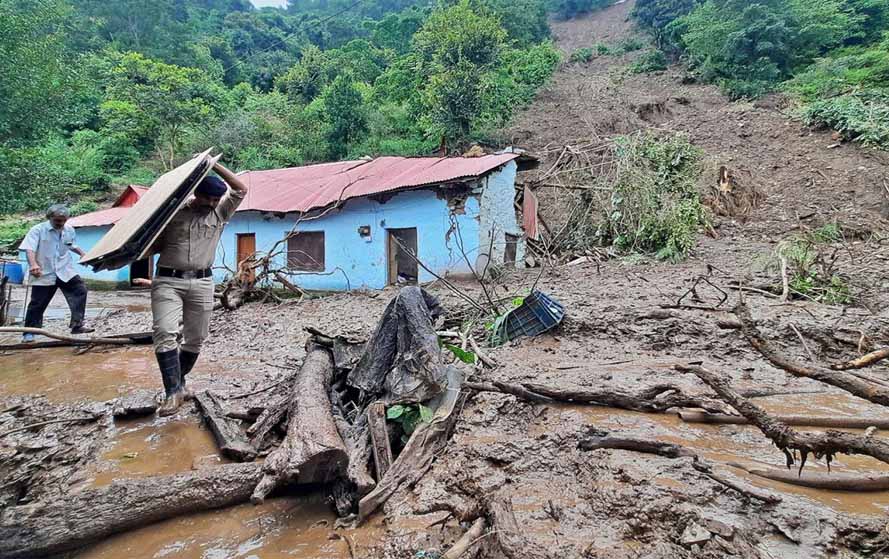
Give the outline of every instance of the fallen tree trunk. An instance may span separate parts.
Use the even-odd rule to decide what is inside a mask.
[[[732,411],[724,403],[710,398],[685,395],[674,385],[660,384],[644,389],[635,394],[628,393],[617,390],[606,390],[592,391],[577,389],[560,389],[532,383],[516,385],[496,381],[490,384],[482,383],[464,383],[467,389],[479,391],[499,392],[513,395],[521,399],[538,403],[555,403],[559,402],[602,406],[651,413],[662,413],[673,408],[698,408],[717,413],[724,413]]]
[[[889,475],[876,473],[852,474],[810,472],[798,473],[785,470],[750,466],[738,463],[729,463],[729,465],[743,470],[753,475],[767,479],[804,487],[842,491],[865,492],[885,491],[889,489]]]
[[[801,426],[835,428],[865,429],[872,426],[881,429],[889,429],[889,419],[883,418],[843,417],[818,417],[796,416],[772,416],[775,421],[791,426]],[[713,414],[704,412],[683,410],[677,413],[684,422],[697,423],[725,424],[748,425],[752,422],[742,416],[722,414]]]
[[[846,370],[864,368],[875,364],[885,359],[889,358],[889,348],[884,348],[871,352],[856,359],[843,363],[836,364],[831,366],[831,369],[836,370]]]
[[[434,399],[429,406],[435,411],[429,423],[421,423],[414,431],[401,453],[373,490],[362,498],[359,503],[358,523],[361,523],[400,488],[415,484],[431,466],[435,457],[447,443],[447,439],[458,415],[455,410],[461,397],[462,374],[458,369],[452,366],[445,366],[448,382],[445,392]]]
[[[37,328],[13,327],[0,327],[0,333],[30,333],[55,339],[55,341],[6,344],[0,345],[0,350],[10,350],[33,349],[60,347],[67,347],[83,345],[146,345],[152,343],[152,332],[142,332],[122,334],[118,334],[102,337],[83,338],[56,333]]]
[[[756,426],[784,452],[788,468],[795,462],[790,450],[798,450],[801,454],[800,473],[810,453],[817,458],[826,457],[828,466],[836,453],[866,455],[889,464],[889,443],[873,438],[866,434],[860,435],[828,430],[824,434],[801,433],[778,421],[764,411],[741,396],[731,388],[727,380],[697,365],[675,365],[677,371],[694,374],[710,387],[725,401]]]
[[[592,436],[581,440],[577,445],[580,450],[588,451],[600,449],[609,449],[633,451],[653,454],[669,458],[690,457],[697,457],[696,453],[679,445],[654,441],[648,441],[607,436]]]
[[[266,446],[268,437],[272,430],[285,420],[288,408],[288,401],[282,401],[271,404],[258,416],[253,424],[247,430],[247,434],[250,438],[250,444],[257,450],[261,450]]]
[[[257,455],[256,449],[250,443],[238,424],[237,421],[228,417],[217,400],[210,392],[205,391],[195,394],[195,400],[202,412],[203,417],[213,434],[219,448],[223,455],[238,461],[252,461]]]
[[[5,508],[0,515],[0,557],[11,559],[55,556],[73,550],[114,534],[180,515],[229,506],[246,501],[261,475],[261,465],[252,463],[226,465],[180,474],[128,480],[117,480],[108,486],[85,490],[48,503],[41,503]]]
[[[844,390],[856,396],[884,406],[889,406],[889,389],[878,386],[860,379],[849,374],[807,366],[779,353],[760,333],[751,316],[749,308],[743,303],[739,303],[734,311],[741,322],[741,331],[751,345],[773,365],[786,371],[794,376],[813,379]]]
[[[315,347],[310,349],[294,383],[290,403],[287,435],[279,448],[269,455],[263,466],[263,476],[250,499],[255,503],[260,503],[274,488],[286,483],[320,483],[332,481],[344,472],[347,462],[346,450],[335,423],[328,394],[333,374],[333,359],[326,349]]]

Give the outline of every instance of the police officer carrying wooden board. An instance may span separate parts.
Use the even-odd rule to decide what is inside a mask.
[[[152,251],[159,254],[156,273],[151,285],[154,347],[164,386],[166,398],[157,414],[164,416],[176,413],[187,394],[185,379],[197,360],[203,342],[209,334],[209,324],[214,303],[214,286],[211,269],[223,229],[247,193],[247,186],[225,167],[218,163],[212,168],[219,176],[207,176],[197,185],[194,195],[172,219],[161,234]],[[178,343],[180,318],[182,322],[182,345]]]

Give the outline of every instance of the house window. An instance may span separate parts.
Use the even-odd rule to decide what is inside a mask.
[[[324,232],[299,232],[288,238],[287,245],[287,262],[289,270],[300,271],[325,271],[325,253]]]

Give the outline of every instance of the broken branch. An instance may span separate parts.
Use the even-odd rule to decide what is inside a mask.
[[[889,444],[860,435],[835,431],[828,431],[822,434],[801,433],[780,422],[733,390],[726,379],[711,372],[698,365],[675,365],[677,371],[694,374],[710,387],[725,401],[756,426],[784,452],[788,468],[795,463],[790,450],[798,450],[801,454],[799,471],[802,471],[809,454],[813,454],[817,459],[825,456],[828,466],[836,453],[866,455],[889,464]]]

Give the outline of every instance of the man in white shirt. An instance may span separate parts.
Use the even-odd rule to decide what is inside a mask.
[[[60,204],[50,206],[46,213],[47,220],[31,228],[18,249],[26,252],[30,275],[31,299],[27,309],[24,327],[41,328],[45,311],[57,290],[61,289],[71,312],[70,328],[73,334],[91,333],[95,330],[84,325],[84,320],[87,296],[87,290],[82,280],[76,272],[70,252],[76,253],[81,257],[86,253],[75,244],[75,231],[73,227],[66,224],[70,214],[67,207]],[[33,334],[24,334],[23,342],[31,342],[34,338]]]

